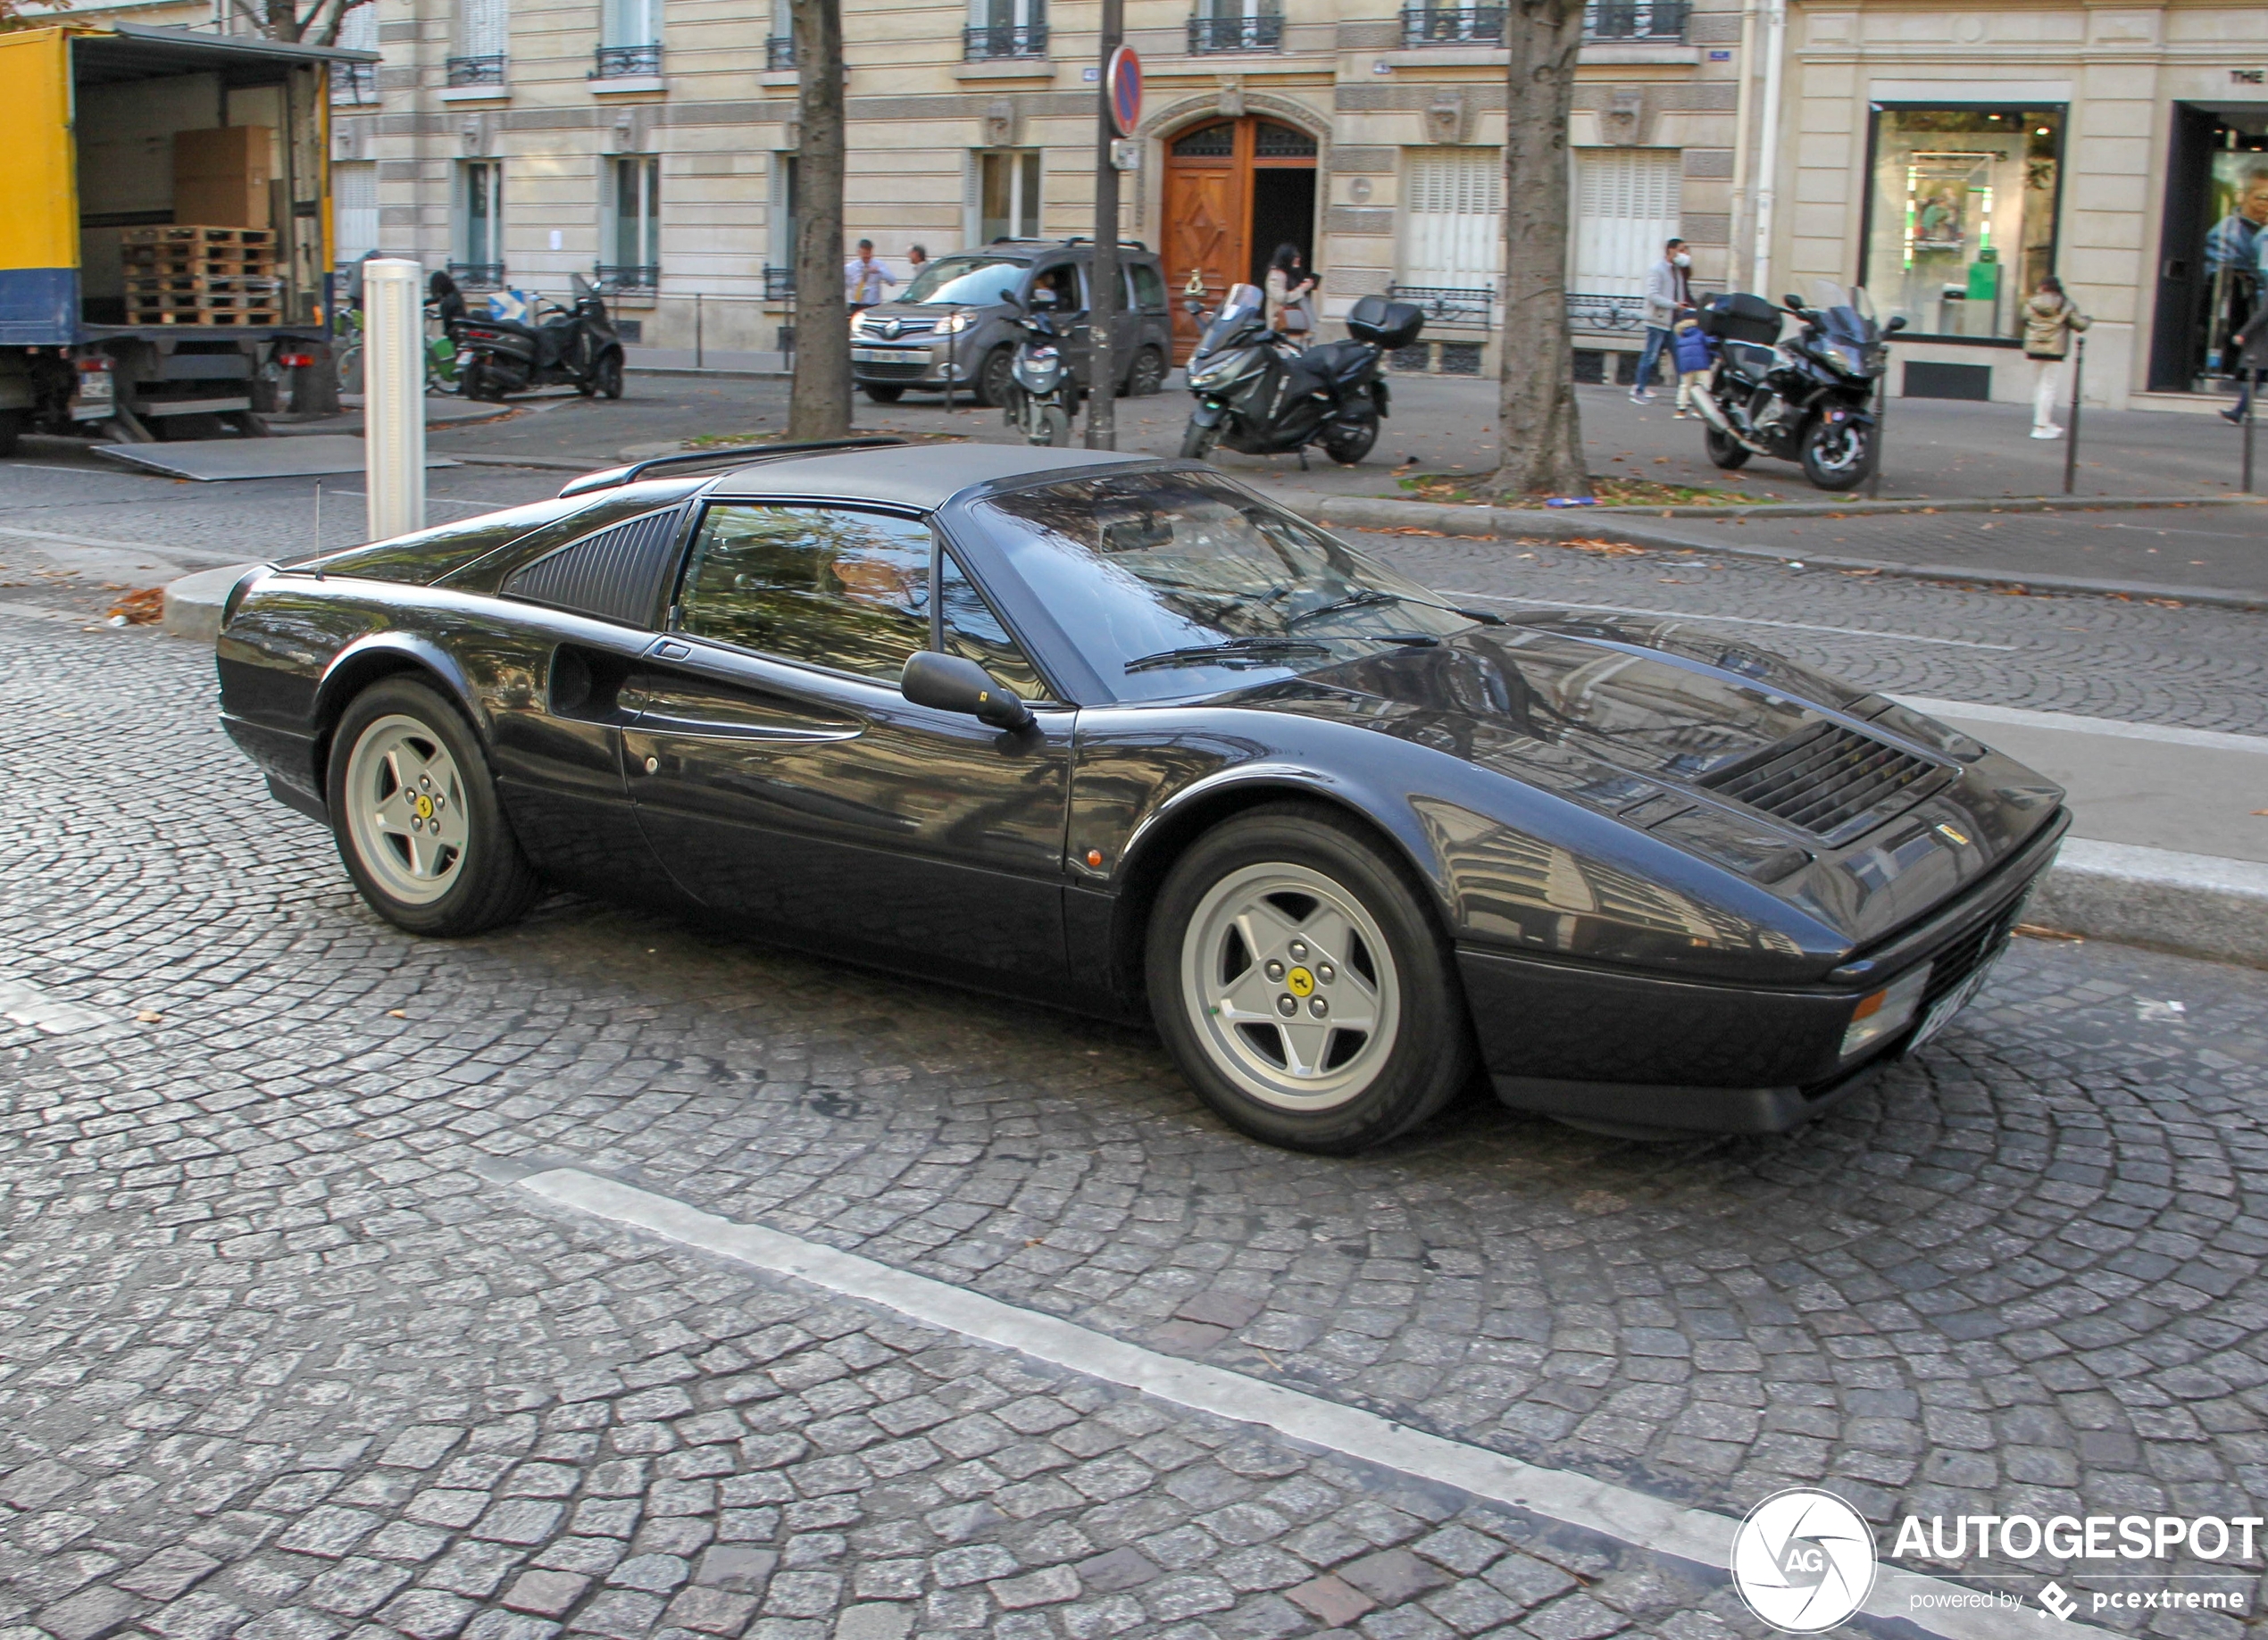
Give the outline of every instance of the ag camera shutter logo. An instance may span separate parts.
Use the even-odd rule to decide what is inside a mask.
[[[1748,1512],[1735,1534],[1730,1569],[1737,1589],[1751,1611],[1766,1624],[1786,1633],[1812,1634],[1832,1628],[1856,1612],[1870,1594],[1877,1570],[1875,1542],[1870,1527],[1851,1505],[1830,1493],[1811,1488],[1790,1488],[1772,1494]]]

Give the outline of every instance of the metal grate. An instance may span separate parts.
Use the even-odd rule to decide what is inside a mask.
[[[501,53],[482,55],[449,57],[446,64],[446,84],[452,87],[504,84],[506,57]]]
[[[1451,6],[1405,7],[1401,13],[1403,44],[1408,47],[1436,44],[1472,44],[1501,46],[1505,42],[1506,8],[1501,5]]]
[[[964,59],[971,61],[1022,58],[1044,58],[1047,54],[1048,27],[1043,21],[1024,24],[987,24],[966,27],[964,33]]]
[[[767,71],[780,71],[796,68],[796,61],[793,36],[774,36],[767,39]]]
[[[791,299],[795,294],[795,270],[791,267],[785,267],[766,265],[763,270],[764,301],[783,302]]]
[[[1387,293],[1389,300],[1416,304],[1423,311],[1430,329],[1447,327],[1488,329],[1495,295],[1493,287],[1452,287],[1417,286],[1391,283]]]
[[[658,286],[660,269],[657,264],[594,264],[594,272],[597,287],[602,293],[653,292]]]
[[[1683,40],[1691,7],[1688,0],[1594,0],[1585,10],[1584,37],[1590,40],[1640,39],[1659,41]]]
[[[635,626],[651,625],[660,595],[662,577],[672,561],[671,548],[680,512],[674,508],[638,518],[565,545],[521,568],[505,582],[504,595],[572,611],[603,620]]]
[[[926,362],[890,362],[859,361],[855,367],[859,379],[880,381],[919,381],[930,370]]]
[[[446,264],[446,271],[461,290],[500,289],[504,287],[507,271],[504,262],[466,262],[452,261]]]
[[[590,78],[600,79],[658,76],[661,72],[662,49],[658,42],[630,46],[600,46],[596,48],[594,71]]]
[[[1193,16],[1188,20],[1188,48],[1190,54],[1279,50],[1281,44],[1284,18],[1280,14],[1264,13],[1247,16]]]
[[[1918,801],[1943,771],[1939,764],[1823,719],[1776,744],[1699,777],[1696,783],[1722,796],[1770,814],[1833,845],[1854,838]]]

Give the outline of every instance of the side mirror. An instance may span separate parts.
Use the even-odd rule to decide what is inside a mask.
[[[1896,315],[1888,320],[1883,328],[1884,334],[1892,334],[1905,329],[1907,326],[1907,319],[1902,315]]]
[[[981,666],[963,657],[923,650],[908,659],[902,676],[901,694],[913,704],[972,716],[988,726],[1012,732],[1031,725],[1034,717],[1018,698],[997,684]]]
[[[1783,305],[1791,312],[1800,313],[1806,311],[1805,304],[1800,296],[1791,294],[1783,297]]]

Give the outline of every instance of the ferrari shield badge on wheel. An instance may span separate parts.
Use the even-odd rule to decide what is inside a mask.
[[[1738,1590],[1753,1612],[1771,1627],[1788,1633],[1811,1634],[1834,1628],[1856,1613],[1871,1592],[1876,1571],[1875,1544],[1871,1528],[1851,1505],[1831,1493],[1808,1488],[1790,1488],[1770,1495],[1748,1513],[1736,1532],[1730,1569]]]

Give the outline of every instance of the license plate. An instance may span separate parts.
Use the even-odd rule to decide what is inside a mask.
[[[79,395],[81,399],[111,401],[113,397],[113,380],[108,373],[88,373],[79,377]]]
[[[854,362],[897,363],[923,362],[927,361],[927,352],[864,347],[855,347],[851,351]]]
[[[1953,990],[1930,1008],[1908,1045],[1908,1051],[1919,1048],[1936,1036],[1975,997],[1999,958],[2001,952],[1995,952]]]

